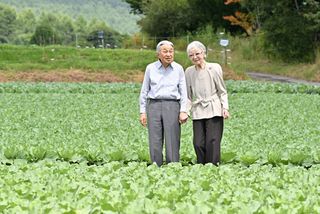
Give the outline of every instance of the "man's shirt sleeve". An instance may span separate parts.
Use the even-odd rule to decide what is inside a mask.
[[[188,98],[187,97],[187,90],[185,74],[183,69],[181,66],[179,78],[179,85],[180,99],[180,112],[187,112],[187,102]]]
[[[145,73],[143,82],[140,94],[139,103],[140,101],[140,113],[146,113],[147,98],[149,90],[150,90],[150,72],[149,66],[147,66]]]

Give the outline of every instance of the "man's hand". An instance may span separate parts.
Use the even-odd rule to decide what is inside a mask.
[[[180,124],[182,124],[186,122],[187,122],[188,116],[186,112],[180,112],[179,116],[179,120]]]
[[[147,124],[147,117],[146,113],[141,113],[140,116],[140,122],[145,128]]]

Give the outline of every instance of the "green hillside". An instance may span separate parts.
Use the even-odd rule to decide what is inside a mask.
[[[140,30],[136,22],[140,17],[129,13],[130,9],[129,5],[125,2],[121,0],[92,0],[88,1],[84,0],[70,0],[66,1],[60,0],[27,0],[29,1],[21,0],[0,0],[0,2],[11,6],[16,8],[17,12],[28,9],[31,9],[35,14],[39,15],[43,12],[57,13],[66,15],[67,14],[74,18],[78,16],[82,16],[90,20],[94,18],[105,21],[107,25],[121,33],[125,33],[132,34]]]

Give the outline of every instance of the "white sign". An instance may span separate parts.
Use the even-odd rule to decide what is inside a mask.
[[[229,40],[225,39],[221,39],[220,41],[220,45],[225,47],[228,46],[229,42]]]

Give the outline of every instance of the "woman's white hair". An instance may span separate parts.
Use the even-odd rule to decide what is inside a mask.
[[[157,44],[156,49],[157,53],[161,52],[160,51],[161,46],[164,45],[172,45],[170,46],[174,47],[173,43],[167,40],[163,40],[161,41]]]
[[[201,42],[197,41],[194,41],[190,43],[187,47],[187,54],[189,55],[191,50],[195,48],[202,50],[202,51],[206,57],[206,48]]]

